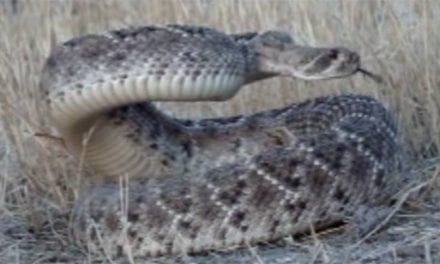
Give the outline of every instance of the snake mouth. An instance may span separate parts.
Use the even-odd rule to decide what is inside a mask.
[[[376,82],[378,83],[382,83],[384,82],[383,77],[377,74],[375,74],[367,70],[360,67],[354,72],[357,73],[361,73],[362,75],[372,79]]]

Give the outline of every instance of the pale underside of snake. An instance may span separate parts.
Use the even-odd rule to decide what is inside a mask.
[[[145,27],[113,31],[103,35],[89,35],[68,41],[53,50],[43,70],[41,86],[53,125],[59,130],[68,148],[108,180],[86,191],[78,201],[74,211],[73,229],[78,241],[86,241],[91,251],[103,250],[110,255],[152,256],[196,252],[264,241],[307,230],[310,226],[330,223],[351,216],[357,207],[364,206],[372,208],[380,205],[397,190],[401,181],[395,172],[400,155],[399,133],[392,116],[380,103],[371,97],[350,95],[318,98],[283,108],[246,116],[197,120],[180,120],[160,112],[149,101],[194,101],[225,100],[231,97],[245,84],[275,76],[289,76],[311,80],[346,77],[358,72],[369,73],[361,68],[358,54],[343,47],[322,48],[296,45],[288,33],[277,31],[229,35],[210,28],[171,25]],[[129,178],[130,182],[122,187],[113,181],[119,177]]]

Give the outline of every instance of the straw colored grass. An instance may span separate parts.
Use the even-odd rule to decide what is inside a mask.
[[[144,260],[134,260],[135,263],[301,263],[440,263],[440,169],[439,160],[440,138],[440,32],[435,25],[440,25],[440,5],[437,0],[410,0],[406,1],[322,0],[311,1],[263,0],[220,1],[194,0],[137,0],[19,1],[2,0],[0,6],[0,263],[127,263],[131,260],[109,260],[104,256],[90,256],[78,249],[68,238],[69,209],[78,193],[79,183],[91,173],[84,169],[76,158],[71,156],[53,140],[34,136],[38,133],[57,134],[47,124],[47,116],[42,109],[38,86],[41,67],[50,50],[55,44],[80,35],[133,25],[179,23],[213,26],[228,32],[280,29],[293,32],[298,42],[316,45],[344,45],[360,52],[365,68],[381,74],[386,81],[382,86],[360,76],[340,80],[308,82],[277,78],[246,87],[230,101],[219,103],[202,103],[160,104],[163,109],[182,117],[210,117],[252,112],[278,107],[320,95],[350,93],[369,94],[378,98],[393,109],[400,122],[411,159],[411,186],[422,184],[418,191],[408,194],[410,198],[383,228],[361,243],[353,243],[344,232],[335,231],[330,234],[314,234],[301,238],[289,238],[271,245],[263,245],[224,252],[211,252],[204,255]]]

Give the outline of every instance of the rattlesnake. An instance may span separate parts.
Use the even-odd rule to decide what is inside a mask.
[[[203,251],[273,239],[308,229],[312,225],[326,224],[351,216],[360,205],[372,208],[380,205],[398,189],[400,180],[395,172],[399,158],[399,134],[393,117],[379,102],[368,96],[352,95],[321,97],[283,108],[247,116],[197,120],[180,120],[164,114],[147,101],[160,100],[192,101],[225,100],[233,96],[242,85],[262,79],[280,75],[312,80],[345,77],[357,72],[370,73],[360,68],[360,59],[356,53],[342,47],[321,48],[297,45],[289,34],[281,31],[269,31],[260,33],[226,34],[211,28],[190,26],[170,25],[144,27],[112,31],[102,35],[89,35],[67,41],[53,50],[43,70],[41,87],[53,124],[61,133],[68,148],[81,157],[104,178],[105,182],[86,190],[76,203],[72,224],[75,237],[81,242],[86,242],[91,252],[103,248],[108,255],[152,256]],[[121,186],[116,180],[122,176],[131,180]]]

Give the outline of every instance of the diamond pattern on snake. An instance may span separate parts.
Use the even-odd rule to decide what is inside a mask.
[[[270,240],[307,230],[311,224],[320,225],[334,222],[352,215],[359,206],[373,207],[382,205],[399,188],[401,180],[395,172],[401,157],[401,145],[397,125],[391,113],[377,100],[367,96],[349,95],[320,97],[281,108],[245,116],[196,120],[181,120],[159,111],[151,101],[221,101],[233,97],[244,85],[264,79],[281,76],[310,80],[345,78],[358,72],[378,80],[377,76],[362,68],[358,53],[343,47],[315,47],[296,44],[290,33],[279,31],[254,32],[239,34],[227,34],[212,28],[177,25],[131,28],[75,38],[56,47],[49,56],[42,73],[41,88],[53,126],[60,132],[68,148],[72,153],[83,157],[87,165],[106,180],[84,191],[73,210],[73,233],[79,243],[86,242],[92,252],[104,248],[109,255],[153,256],[200,252]],[[129,178],[129,183],[122,187],[116,181],[122,176]]]

